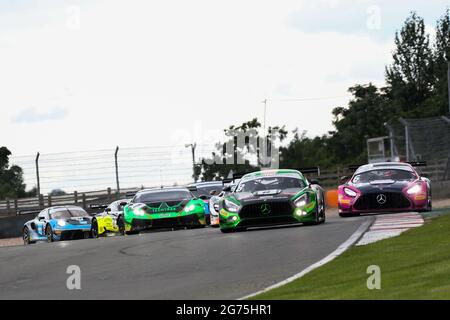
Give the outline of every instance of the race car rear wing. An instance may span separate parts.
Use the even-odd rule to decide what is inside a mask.
[[[309,174],[307,173],[318,174],[316,175],[320,176],[320,167],[307,167],[305,168],[296,168],[295,170],[299,171],[303,174]]]
[[[414,167],[422,167],[427,166],[427,162],[425,161],[415,161],[411,162],[406,162],[409,164]]]
[[[190,192],[194,192],[198,191],[197,187],[194,185],[191,185],[187,186],[187,188]]]
[[[137,191],[128,191],[127,193],[126,191],[125,197],[128,198],[132,198],[136,195]]]
[[[109,206],[105,204],[91,204],[90,207],[90,209],[94,210],[105,209]]]

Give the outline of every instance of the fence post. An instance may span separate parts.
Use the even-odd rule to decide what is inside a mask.
[[[39,167],[39,161],[40,153],[38,152],[35,159],[36,174],[37,184],[37,193],[39,196],[41,192],[40,188],[40,184]]]
[[[108,203],[109,203],[113,202],[111,200],[111,189],[109,186],[107,189],[107,195]]]
[[[14,207],[15,213],[17,216],[18,210],[18,201],[16,198],[14,201]]]
[[[48,207],[51,207],[52,205],[52,198],[51,194],[48,194]]]
[[[44,206],[44,196],[41,194],[40,193],[38,197],[39,201],[39,206],[42,210]]]
[[[86,203],[86,195],[84,192],[82,195],[82,204],[84,209],[85,209],[87,208]]]
[[[9,199],[6,199],[6,205],[7,213],[8,215],[12,212],[10,212],[11,210],[10,203]]]
[[[74,191],[74,204],[77,204],[78,202],[78,192],[76,191]]]
[[[115,160],[115,166],[116,182],[117,194],[121,193],[120,192],[119,178],[118,167],[118,154],[119,148],[117,145],[114,156]]]

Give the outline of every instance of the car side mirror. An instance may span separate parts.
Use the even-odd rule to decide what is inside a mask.
[[[45,217],[38,217],[38,221],[46,220],[45,219]]]
[[[210,193],[211,196],[217,195],[215,194],[217,193],[216,190],[211,190]]]
[[[122,202],[121,201],[120,206],[122,206],[122,207],[127,205],[129,203],[127,202]]]
[[[311,179],[310,182],[311,185],[319,185],[319,181],[316,179]]]
[[[108,213],[112,211],[111,208],[110,209],[109,207],[105,209],[105,213],[106,212]]]
[[[208,197],[204,195],[200,195],[202,196],[199,196],[199,199],[203,200],[207,200],[208,198]]]
[[[223,188],[223,191],[226,192],[231,192],[231,186],[227,186]]]

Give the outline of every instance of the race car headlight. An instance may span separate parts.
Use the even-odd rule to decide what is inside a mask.
[[[417,184],[407,190],[407,193],[410,195],[420,193],[422,190],[421,186]]]
[[[58,220],[57,223],[58,226],[63,227],[67,224],[66,223],[64,220]]]
[[[224,209],[230,212],[236,213],[237,212],[238,212],[240,207],[236,204],[230,201],[225,199],[224,204]]]
[[[134,210],[134,214],[137,216],[144,216],[145,214],[145,212],[143,208],[139,208]]]
[[[356,197],[357,193],[353,190],[348,188],[344,188],[344,193],[348,196],[352,197]]]
[[[300,207],[301,207],[305,206],[308,202],[308,196],[305,192],[305,194],[301,195],[299,198],[294,201],[295,206],[299,208]]]
[[[193,204],[188,205],[185,209],[185,212],[190,212],[195,210],[195,205]]]

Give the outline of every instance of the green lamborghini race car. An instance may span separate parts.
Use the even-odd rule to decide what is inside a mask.
[[[287,169],[269,170],[245,174],[232,192],[221,200],[219,206],[219,218],[220,228],[223,233],[254,227],[297,223],[310,224],[325,223],[325,206],[324,191],[316,181],[309,182],[300,171]]]
[[[193,228],[205,226],[205,217],[204,204],[203,200],[196,198],[189,189],[180,187],[173,187],[171,188],[159,188],[143,190],[136,193],[136,194],[129,204],[124,207],[124,214],[125,230],[127,234],[136,233],[145,230],[159,228],[175,228],[180,227]]]

